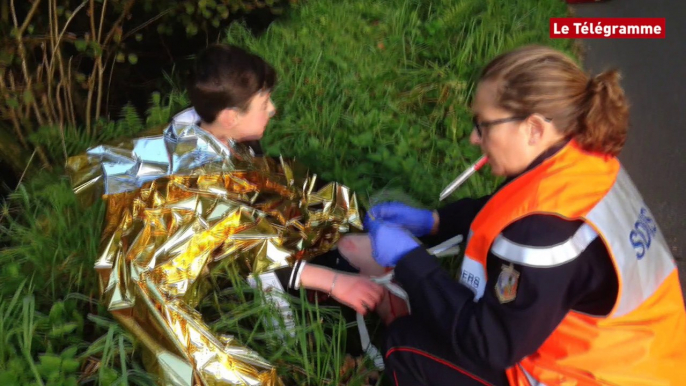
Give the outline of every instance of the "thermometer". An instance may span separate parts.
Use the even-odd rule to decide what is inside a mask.
[[[488,160],[487,156],[483,155],[472,165],[468,168],[462,173],[443,190],[440,195],[440,199],[441,201],[448,197],[451,194],[460,186],[472,175],[486,164]]]

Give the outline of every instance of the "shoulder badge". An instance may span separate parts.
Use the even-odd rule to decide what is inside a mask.
[[[518,284],[519,273],[514,268],[513,264],[508,265],[503,265],[502,270],[496,282],[495,287],[496,295],[501,303],[505,303],[513,301],[516,297],[516,293]]]

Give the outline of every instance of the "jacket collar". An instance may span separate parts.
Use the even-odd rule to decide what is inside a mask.
[[[525,170],[518,174],[513,176],[507,177],[506,180],[499,186],[501,187],[538,166],[546,160],[556,154],[566,146],[569,144],[570,140],[566,140],[558,144],[557,144],[546,150],[535,159],[529,165]]]

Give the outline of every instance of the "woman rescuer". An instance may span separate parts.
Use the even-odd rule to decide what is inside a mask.
[[[616,157],[626,140],[628,109],[617,71],[604,72],[590,79],[569,57],[548,47],[527,46],[498,56],[483,70],[473,102],[474,124],[471,142],[480,146],[494,174],[508,178],[493,195],[477,199],[463,199],[434,212],[391,202],[372,207],[365,222],[370,231],[374,260],[383,267],[394,267],[395,277],[409,295],[411,313],[390,323],[385,354],[387,376],[397,385],[677,385],[686,384],[686,314],[675,262],[650,211]],[[414,237],[448,238],[460,233],[468,236],[459,281],[450,276]]]

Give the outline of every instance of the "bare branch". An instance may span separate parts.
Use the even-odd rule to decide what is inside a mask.
[[[90,13],[89,20],[90,18],[91,35],[91,39],[96,40],[97,35],[96,37],[95,20],[95,1],[91,0],[89,1],[90,5]]]
[[[173,8],[168,8],[162,12],[157,15],[146,21],[140,25],[134,28],[123,36],[122,41],[127,39],[129,37],[136,33],[140,30],[155,22],[155,21],[172,11]]]
[[[114,70],[116,66],[112,65],[111,67],[110,65],[110,74],[108,84],[108,91],[109,89],[110,91],[112,82]],[[108,92],[106,100],[106,105],[109,106],[109,98],[110,94]],[[109,114],[109,109],[108,112]],[[109,58],[108,59],[109,61]]]
[[[28,70],[28,66],[25,47],[22,39],[22,35],[24,31],[29,24],[36,11],[41,0],[36,0],[26,17],[21,27],[17,28],[16,35],[15,37],[17,42],[18,55],[21,61],[21,66],[24,77],[24,81],[28,90],[32,90],[32,77]],[[16,12],[14,5],[14,0],[11,0],[10,4],[15,28],[18,24]],[[36,109],[36,118],[39,124],[43,125],[44,122],[39,110]]]
[[[28,26],[31,20],[35,14],[40,4],[41,0],[35,0],[32,6],[24,20],[23,24],[19,28],[16,12],[14,5],[14,0],[11,0],[10,6],[11,6],[12,13],[14,24],[17,29],[17,37],[23,34],[23,33]]]
[[[101,87],[102,83],[102,72],[98,71],[98,65],[102,67],[102,59],[101,57],[96,60],[96,67],[89,78],[88,88],[89,86],[88,94],[88,98],[86,102],[86,130],[89,135],[91,132],[91,121],[92,117],[91,113],[92,107],[92,99],[94,91],[95,81],[95,76],[99,76],[98,87],[98,93],[104,92]],[[126,4],[119,18],[115,22],[104,40],[100,43],[102,47],[107,46],[122,23],[129,13],[136,1],[137,0],[129,0]],[[99,115],[100,109],[100,105],[102,98],[101,94],[98,97],[98,106],[96,110]]]
[[[22,131],[20,122],[17,116],[17,112],[12,108],[8,108],[7,112],[12,122],[15,133],[21,144],[25,149],[29,149],[28,145]],[[0,86],[5,92],[6,97],[9,99],[9,90],[11,90],[11,86],[8,87],[7,83],[5,81],[4,77],[0,77]],[[12,79],[12,76],[7,78]]]
[[[63,114],[55,109],[55,104],[53,99],[54,81],[54,74],[51,69],[51,65],[48,59],[48,48],[45,42],[42,43],[43,57],[42,67],[46,73],[46,91],[44,95],[47,99],[45,103],[50,110],[52,114],[52,119],[60,123],[60,125],[63,124]]]
[[[136,1],[137,0],[129,0],[125,6],[119,18],[114,23],[112,28],[106,37],[103,42],[103,46],[107,45],[114,35],[118,26],[122,24],[123,21],[128,15]]]
[[[94,72],[97,71],[98,75],[97,92],[97,96],[95,117],[96,119],[101,116],[102,99],[103,91],[104,93],[103,84],[104,66],[102,60],[102,54],[97,57],[97,59],[94,67]],[[98,35],[97,40],[98,44],[101,44],[102,33],[105,17],[105,12],[107,5],[107,0],[104,0],[102,8]]]
[[[36,154],[38,149],[34,149],[34,150],[31,156],[28,161],[26,166],[20,178],[19,179],[17,184],[15,190],[18,189],[23,180],[28,169],[33,159]]]
[[[97,94],[96,109],[95,118],[100,117],[102,100],[102,96],[104,91],[102,85],[103,87],[104,73],[104,66],[102,62],[102,56],[99,56],[96,61],[96,67],[97,67],[96,71],[98,76],[97,87]]]
[[[68,20],[66,21],[64,26],[56,42],[56,46],[60,44],[65,33],[67,28],[77,13],[87,4],[89,0],[84,0],[72,13]]]
[[[67,102],[70,108],[69,111],[71,114],[71,118],[70,122],[72,127],[76,127],[76,116],[75,107],[72,94],[72,89],[69,87],[67,87],[65,92],[67,97]],[[67,81],[67,85],[73,87],[74,83],[73,84],[72,71],[72,61],[73,57],[70,57],[68,65]]]
[[[97,38],[98,43],[100,44],[102,38],[102,34],[103,26],[105,18],[105,13],[107,6],[108,0],[104,0],[103,3],[101,13],[100,23]]]
[[[88,91],[86,103],[86,113],[85,117],[86,121],[86,131],[89,136],[91,133],[91,119],[92,101],[94,89],[94,77],[96,74],[94,70],[93,73],[89,76],[88,83]]]

